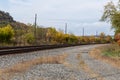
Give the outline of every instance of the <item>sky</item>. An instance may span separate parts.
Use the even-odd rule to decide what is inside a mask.
[[[104,7],[105,4],[111,0],[0,0],[0,10],[2,10],[6,12],[9,12],[12,17],[13,15],[14,20],[25,23],[29,23],[33,24],[34,22],[34,15],[37,14],[37,25],[41,25],[45,27],[54,27],[58,30],[63,30],[64,32],[65,27],[65,23],[67,23],[67,31],[68,33],[72,33],[76,35],[82,35],[82,31],[84,27],[85,33],[85,35],[96,35],[96,31],[99,35],[99,33],[103,32],[107,35],[112,35],[114,34],[114,30],[111,30],[111,26],[110,24],[105,22],[101,22],[99,21],[103,13]],[[114,3],[117,3],[118,0],[113,0]]]

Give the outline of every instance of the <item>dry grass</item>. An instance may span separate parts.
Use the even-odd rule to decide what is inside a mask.
[[[79,59],[81,59],[82,55],[81,57],[81,54],[77,54],[76,58]]]
[[[82,68],[84,71],[90,75],[90,77],[98,77],[97,80],[104,80],[104,78],[100,76],[99,74],[95,73],[93,70],[90,69],[89,67],[82,58],[81,54],[77,54],[77,57],[76,57],[79,60],[78,67],[79,69]],[[99,76],[99,77],[98,76]]]
[[[27,61],[21,62],[14,65],[9,68],[7,68],[0,70],[0,80],[3,80],[5,79],[2,79],[2,75],[3,76],[6,78],[9,78],[7,79],[4,80],[10,80],[9,79],[10,77],[16,74],[17,73],[22,73],[28,70],[33,66],[41,64],[64,64],[64,62],[65,58],[69,55],[65,54],[61,54],[63,55],[52,56],[42,57],[34,59]]]
[[[30,80],[45,80],[45,78],[40,78],[36,77],[38,78],[34,77],[29,79]],[[24,80],[26,80],[25,78]]]
[[[72,65],[66,61],[62,63],[65,67],[69,68],[73,68],[73,65]]]
[[[116,58],[112,58],[107,56],[102,56],[101,46],[100,48],[96,48],[92,50],[91,50],[89,54],[90,54],[90,56],[94,58],[108,63],[119,69],[120,69],[120,60]],[[103,48],[103,47],[102,46],[102,48]],[[104,48],[105,48],[105,47],[104,46]]]

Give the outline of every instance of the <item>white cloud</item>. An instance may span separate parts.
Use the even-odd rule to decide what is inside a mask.
[[[56,28],[59,28],[64,29],[64,25],[67,21],[69,27],[69,31],[74,33],[77,34],[81,34],[81,31],[82,27],[85,27],[87,31],[86,34],[91,34],[95,33],[96,30],[99,30],[99,32],[106,32],[108,34],[114,32],[110,32],[110,25],[106,23],[104,23],[98,22],[100,18],[102,15],[103,11],[103,7],[109,0],[76,0],[72,1],[74,0],[9,0],[10,4],[9,10],[8,10],[17,21],[22,21],[20,22],[29,23],[27,22],[33,23],[34,21],[34,14],[37,13],[38,15],[38,23],[39,25],[50,26],[56,26]],[[118,1],[119,0],[114,0],[114,2]]]
[[[77,27],[74,27],[73,33],[74,31],[76,35],[77,34],[82,35],[82,30],[84,27],[85,31],[85,35],[95,35],[97,30],[98,33],[104,32],[106,35],[111,34],[109,35],[115,34],[112,32],[114,31],[109,28],[111,28],[110,24],[105,23],[101,22],[95,22],[91,23],[82,23],[78,25],[75,26]],[[75,30],[76,30],[76,31],[75,32]]]
[[[9,0],[9,2],[15,5],[16,3],[17,7],[19,5],[30,5],[32,4],[28,1],[30,0]]]

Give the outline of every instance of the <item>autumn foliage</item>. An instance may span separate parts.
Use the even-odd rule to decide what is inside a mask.
[[[119,33],[115,35],[115,40],[120,46],[120,33]]]
[[[34,29],[35,31],[34,25],[27,25],[29,26],[25,29],[13,29],[12,26],[8,25],[2,28],[0,28],[0,43],[6,42],[5,43],[12,41],[11,42],[11,44],[19,46],[23,46],[27,45],[25,46],[34,45],[42,45],[51,44],[49,45],[58,44],[83,44],[98,43],[110,43],[112,40],[111,36],[107,36],[103,33],[102,33],[98,36],[90,35],[92,36],[77,36],[73,34],[66,34],[62,31],[60,30],[56,30],[56,29],[51,27],[47,28],[45,28],[37,27],[36,35],[34,32]]]
[[[1,28],[0,29],[0,42],[5,43],[6,43],[10,42],[14,35],[14,31],[12,27],[9,25],[6,26]]]

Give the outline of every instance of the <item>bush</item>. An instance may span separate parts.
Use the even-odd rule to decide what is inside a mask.
[[[120,33],[119,33],[115,35],[115,41],[116,41],[120,40]]]
[[[117,42],[120,47],[120,40],[117,41]]]
[[[5,42],[6,43],[10,42],[14,35],[14,31],[12,27],[9,25],[6,26],[2,28],[0,28],[0,42]]]
[[[33,44],[33,43],[35,40],[35,38],[33,34],[32,33],[29,33],[25,34],[25,39],[28,44]]]
[[[110,45],[109,45],[102,49],[103,56],[113,57],[117,57],[118,58],[119,57],[120,59],[120,46],[117,44],[112,44]]]

